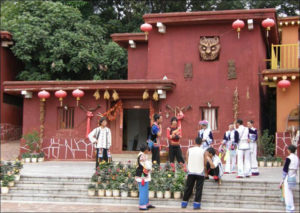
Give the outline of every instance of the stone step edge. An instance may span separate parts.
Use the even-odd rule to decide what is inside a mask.
[[[205,208],[201,208],[201,210],[210,210],[208,211],[215,210],[219,210],[217,211],[223,210],[227,212],[252,212],[261,212],[261,209],[254,209],[234,208],[227,208],[211,207],[207,208],[203,207]],[[65,205],[69,204],[70,205],[85,205],[88,203],[82,202],[64,202],[44,201],[32,201],[29,203],[38,204],[43,204],[47,205],[48,204]],[[6,203],[28,203],[28,201],[24,201],[6,200],[1,200],[1,202]],[[87,205],[99,206],[103,206],[103,203],[90,203]],[[175,208],[168,205],[156,205],[156,207],[173,208]],[[282,210],[264,210],[264,212],[282,212]],[[117,205],[123,206],[136,206],[136,204],[119,204]],[[117,204],[114,203],[107,203],[104,205],[114,206]],[[190,202],[188,206],[192,206],[192,202]],[[177,208],[181,209],[180,206]]]

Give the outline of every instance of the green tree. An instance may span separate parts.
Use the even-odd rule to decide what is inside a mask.
[[[104,41],[105,32],[99,23],[97,25],[88,20],[83,18],[79,10],[71,6],[65,5],[59,2],[45,1],[7,1],[1,4],[1,30],[6,30],[12,32],[15,45],[11,48],[16,57],[20,59],[24,64],[24,70],[19,73],[18,78],[21,80],[82,80],[95,78],[99,79],[124,77],[120,71],[120,67],[123,68],[124,64],[119,64],[118,68],[116,63],[110,64],[109,57],[104,55],[104,52],[111,52],[107,50],[112,47]],[[116,56],[118,51],[126,60],[126,55],[121,47],[114,46],[113,52]],[[108,67],[106,69],[107,74],[102,76],[100,66]]]

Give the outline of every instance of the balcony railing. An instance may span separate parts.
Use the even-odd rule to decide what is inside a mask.
[[[273,45],[272,43],[271,54],[271,69],[298,69],[299,67],[299,44],[289,44]]]

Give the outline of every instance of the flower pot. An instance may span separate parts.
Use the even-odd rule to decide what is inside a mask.
[[[164,198],[169,199],[171,198],[171,191],[165,191],[164,194]]]
[[[153,191],[149,191],[149,198],[154,198],[155,196],[155,192]]]
[[[25,158],[25,163],[30,163],[30,160],[32,159],[28,158]]]
[[[121,193],[121,197],[128,197],[128,191],[122,191]]]
[[[163,192],[162,191],[158,191],[156,192],[157,198],[163,198]]]
[[[111,197],[112,195],[112,190],[105,190],[105,193],[107,197]]]
[[[25,159],[22,158],[21,161],[21,163],[25,163]]]
[[[15,174],[15,181],[19,181],[20,179],[20,174]]]
[[[120,191],[118,190],[113,190],[113,197],[119,197],[120,195]]]
[[[32,158],[31,161],[32,163],[36,163],[37,162],[37,158]]]
[[[38,158],[38,162],[43,162],[44,161],[44,157],[42,158]]]
[[[276,161],[274,161],[273,164],[274,167],[278,167],[278,162]]]
[[[265,166],[265,162],[263,161],[259,161],[259,165],[260,167],[264,167]]]
[[[11,187],[15,186],[14,185],[14,181],[10,181],[9,183],[8,181],[8,186]]]
[[[94,196],[95,194],[95,190],[93,189],[88,189],[88,195],[90,196]]]
[[[272,161],[267,161],[267,167],[272,167]]]
[[[181,197],[181,192],[179,191],[175,191],[174,194],[174,198],[176,199],[180,199]]]
[[[11,171],[7,171],[7,175],[9,176],[13,173]]]
[[[7,187],[1,187],[1,194],[7,194],[9,192],[9,188]]]
[[[99,189],[98,192],[98,197],[104,197],[105,195],[105,190],[103,189]]]
[[[131,193],[131,197],[138,197],[138,192],[136,191],[131,191],[130,195]]]
[[[278,162],[278,167],[281,167],[282,163],[280,162]]]

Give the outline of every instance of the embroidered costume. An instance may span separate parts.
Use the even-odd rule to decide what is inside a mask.
[[[208,121],[204,120],[205,121],[200,121],[199,124],[202,125],[206,126],[207,127],[200,129],[198,133],[198,137],[200,137],[203,141],[202,145],[200,145],[204,148],[202,149],[207,149],[211,145],[213,141],[213,137],[211,129],[208,126]]]
[[[236,153],[237,145],[239,140],[239,136],[238,131],[234,130],[229,130],[225,132],[223,139],[223,144],[227,145],[226,146],[226,151],[225,158],[224,158],[226,162],[225,167],[225,172],[223,173],[230,173],[235,172],[236,166]]]
[[[155,161],[158,163],[156,164],[160,164],[160,145],[158,141],[158,136],[156,135],[160,132],[160,128],[156,122],[155,121],[151,128],[150,134],[147,143],[148,141],[148,145],[152,152],[152,162]]]
[[[251,172],[253,176],[255,176],[259,175],[258,167],[257,156],[257,138],[258,140],[257,128],[256,130],[253,126],[252,128],[249,128],[249,132],[250,146],[250,156]]]
[[[170,163],[174,163],[175,158],[175,156],[178,163],[184,163],[184,160],[182,155],[182,151],[180,145],[181,132],[181,128],[179,127],[174,128],[170,127],[168,128],[167,129],[167,137],[169,141],[169,151]],[[175,133],[175,134],[172,133],[176,132]]]
[[[240,125],[237,130],[239,134],[239,138],[237,155],[238,159],[237,158],[238,168],[238,177],[250,177],[251,172],[250,163],[250,146],[248,140],[248,135],[249,133],[248,128],[242,125]]]

